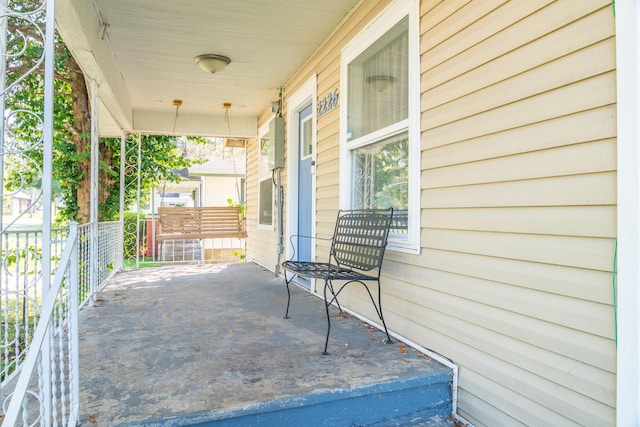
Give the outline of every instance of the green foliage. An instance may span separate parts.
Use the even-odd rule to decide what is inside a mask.
[[[360,192],[364,194],[369,190],[373,190],[368,199],[363,201],[365,207],[386,209],[391,206],[399,210],[406,210],[408,206],[408,143],[406,137],[389,142],[385,141],[355,151],[355,163],[361,174]]]
[[[6,268],[14,274],[27,275],[40,274],[40,272],[35,269],[39,266],[42,259],[42,248],[37,248],[31,245],[24,249],[17,248],[8,250],[2,249],[2,258],[4,261]],[[51,259],[55,261],[55,256]]]
[[[227,198],[227,202],[229,206],[239,206],[240,208],[240,214],[239,214],[241,218],[245,218],[246,214],[245,212],[246,210],[246,206],[244,203],[240,203],[234,202],[232,198]],[[244,261],[246,259],[246,255],[245,250],[243,247],[240,251],[234,251],[232,255]]]
[[[408,205],[408,142],[405,138],[401,140],[385,145],[383,149],[375,155],[375,172],[374,199],[378,208],[384,208],[392,206],[398,209],[407,209]]]
[[[240,217],[243,218],[246,216],[246,212],[245,214],[246,209],[246,205],[243,203],[234,202],[233,199],[229,198],[227,198],[227,202],[230,207],[240,207]]]
[[[141,149],[140,180],[140,190],[143,196],[148,195],[153,188],[159,186],[162,181],[177,182],[182,178],[173,171],[185,168],[193,164],[190,160],[183,158],[177,146],[178,137],[157,135],[141,135],[140,140]],[[104,202],[100,205],[101,219],[106,221],[118,219],[120,198],[120,173],[121,143],[119,138],[100,139],[113,154],[113,167],[104,163],[100,165],[102,173],[110,175],[113,183]],[[125,206],[131,205],[137,198],[137,174],[125,172],[124,196]],[[125,150],[127,170],[135,170],[137,163],[137,137],[131,137],[126,139]]]
[[[12,152],[4,156],[5,163],[4,184],[8,192],[40,186],[42,174],[42,123],[44,99],[44,80],[41,71],[25,74],[27,70],[35,65],[43,49],[37,33],[33,32],[27,34],[26,49],[20,60],[12,60],[7,75],[8,84],[19,82],[7,93],[6,102],[7,110],[15,112],[7,115],[7,124],[11,135],[8,147]],[[87,96],[71,92],[68,64],[70,53],[60,38],[57,39],[55,66],[56,72],[54,103],[53,173],[54,197],[59,205],[59,220],[79,220],[78,191],[87,184],[88,165],[90,157],[89,135],[74,130],[73,97]],[[180,179],[172,170],[188,167],[194,160],[183,159],[178,137],[143,135],[141,139],[141,189],[143,193],[164,180],[174,182]],[[116,220],[119,214],[120,192],[120,138],[102,138],[100,152],[111,154],[101,158],[99,169],[101,185],[99,191],[104,197],[99,208],[100,220]],[[126,191],[124,197],[126,206],[137,197],[137,175],[125,174]],[[8,42],[10,52],[19,52],[22,38],[17,37],[17,32],[11,32],[16,36]],[[127,138],[127,153],[133,144],[137,148],[137,138]],[[137,149],[131,150],[134,158],[128,159],[127,164],[137,164]],[[26,24],[14,21],[15,28]],[[202,143],[203,138],[197,138],[198,142]],[[75,141],[82,141],[79,147]]]
[[[124,258],[136,258],[136,227],[138,214],[135,212],[126,211],[124,214]],[[145,238],[144,227],[140,227],[138,233],[140,246],[143,246],[146,242]],[[140,213],[141,222],[144,222],[144,214]]]

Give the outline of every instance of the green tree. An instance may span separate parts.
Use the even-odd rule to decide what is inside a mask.
[[[153,188],[159,186],[163,181],[177,182],[182,178],[173,171],[187,167],[201,160],[197,159],[190,159],[183,156],[183,152],[175,137],[154,135],[140,135],[141,154],[140,159],[140,190],[143,195],[148,195]],[[103,172],[102,176],[110,176],[111,191],[101,194],[99,209],[101,213],[101,220],[112,220],[117,218],[119,209],[120,158],[122,154],[120,148],[120,139],[109,138],[100,141],[108,146],[113,154],[113,164],[117,166],[113,168],[102,161],[100,167]],[[137,198],[137,173],[132,165],[137,165],[137,137],[133,136],[127,139],[127,148],[125,148],[126,164],[129,165],[125,171],[125,205],[128,205]]]
[[[5,168],[4,181],[8,191],[36,186],[41,177],[42,163],[42,145],[38,143],[42,135],[42,123],[44,90],[43,63],[38,63],[43,51],[42,35],[37,26],[19,16],[13,16],[8,20],[9,32],[7,47],[10,59],[7,64],[6,83],[9,88],[5,97],[6,109],[14,112],[7,118],[10,146],[5,146],[4,164]],[[88,222],[90,214],[90,146],[91,106],[85,76],[59,35],[56,39],[54,107],[53,178],[59,187],[59,196],[64,202],[60,214],[63,219]],[[142,189],[148,189],[163,180],[176,181],[180,178],[172,171],[188,167],[191,161],[181,156],[177,138],[172,136],[146,136],[141,136],[141,179]],[[102,221],[116,218],[119,208],[120,139],[101,138],[99,145],[100,160],[99,171],[99,214]],[[37,1],[27,0],[16,6],[28,10],[36,10]],[[126,202],[135,197],[136,186],[128,186],[129,190],[125,196]],[[127,181],[138,177],[126,175]],[[36,13],[34,21],[42,20]]]

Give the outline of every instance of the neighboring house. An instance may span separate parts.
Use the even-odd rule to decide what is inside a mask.
[[[205,163],[193,164],[188,168],[177,172],[184,179],[176,183],[165,182],[157,187],[155,197],[157,206],[210,206],[215,207],[228,206],[230,202],[243,204],[245,200],[245,173],[246,159],[244,148],[224,148],[223,141],[214,141],[217,147],[211,154],[203,153],[206,159]]]
[[[220,152],[210,155],[205,163],[192,165],[183,171],[184,179],[177,183],[168,183],[157,188],[155,198],[157,207],[177,206],[182,207],[225,207],[231,204],[245,204],[245,169],[246,161],[244,148],[227,148],[222,153],[222,143],[220,143]],[[204,252],[204,259],[212,261],[237,259],[243,253],[244,239],[230,238],[213,239],[209,238],[202,241]],[[155,213],[158,209],[153,209]]]
[[[16,216],[26,211],[31,206],[32,202],[32,196],[20,191],[10,196],[5,198],[4,202],[3,213],[12,216]]]
[[[244,203],[245,199],[245,170],[246,162],[244,148],[227,148],[224,155],[219,154],[211,157],[204,164],[196,164],[189,167],[189,177],[193,178],[197,177],[202,179],[202,206],[229,206],[229,199],[234,203]]]
[[[408,217],[405,230],[392,236],[383,269],[382,298],[388,327],[402,337],[454,360],[460,367],[458,412],[477,426],[541,425],[615,425],[616,416],[616,318],[613,288],[617,230],[616,50],[615,19],[610,0],[550,1],[361,1],[284,87],[285,165],[282,171],[285,258],[292,253],[288,237],[299,232],[330,237],[338,209],[393,206]],[[248,144],[247,175],[248,258],[273,270],[278,260],[278,214],[264,142],[274,115],[266,110],[259,120],[259,137]],[[361,289],[354,287],[340,301],[346,307],[370,319],[377,318]],[[318,242],[310,257],[326,261],[328,245]]]

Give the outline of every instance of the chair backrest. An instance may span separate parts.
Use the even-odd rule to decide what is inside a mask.
[[[339,266],[368,271],[381,267],[393,214],[393,208],[383,210],[377,209],[339,211],[331,249],[331,254]]]

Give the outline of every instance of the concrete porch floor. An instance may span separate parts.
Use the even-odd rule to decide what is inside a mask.
[[[84,425],[108,426],[117,425],[180,425],[194,424],[214,411],[232,410],[261,402],[347,387],[359,387],[376,382],[409,378],[431,372],[435,375],[449,375],[449,369],[408,347],[404,353],[399,343],[383,344],[383,332],[372,329],[355,317],[333,315],[328,357],[321,355],[326,331],[326,323],[323,304],[319,299],[294,286],[290,313],[291,319],[282,319],[287,298],[283,280],[253,263],[224,265],[185,265],[121,272],[100,293],[95,305],[82,310],[80,332],[80,418]],[[166,421],[149,424],[148,420],[159,420],[178,416],[173,424]],[[189,423],[177,419],[192,416]]]

